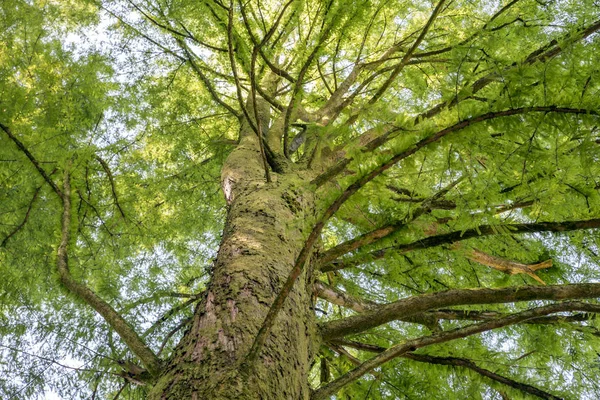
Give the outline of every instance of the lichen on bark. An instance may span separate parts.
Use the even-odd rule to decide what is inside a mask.
[[[248,368],[243,362],[274,299],[287,277],[306,239],[310,224],[314,219],[314,194],[310,187],[309,179],[297,173],[275,175],[271,183],[265,181],[256,137],[246,124],[242,123],[240,143],[229,156],[222,170],[222,183],[228,206],[228,212],[222,240],[213,269],[213,274],[203,299],[196,308],[192,324],[177,347],[169,364],[151,391],[150,399],[255,399],[309,399],[308,375],[311,358],[318,340],[314,316],[310,308],[312,295],[312,276],[310,268],[305,269],[295,284],[257,360]]]

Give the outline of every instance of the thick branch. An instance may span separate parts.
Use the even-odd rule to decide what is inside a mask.
[[[600,228],[600,218],[596,219],[572,221],[511,224],[495,225],[481,225],[475,228],[462,231],[456,231],[444,234],[426,237],[410,243],[393,246],[377,250],[364,255],[346,261],[342,260],[333,262],[321,268],[322,273],[356,266],[366,262],[384,258],[392,252],[397,252],[404,253],[416,250],[426,249],[479,237],[502,234],[507,232],[511,234],[549,232],[566,232],[576,230],[591,229]]]
[[[318,297],[329,302],[343,307],[348,308],[360,313],[375,309],[381,305],[375,302],[353,296],[349,294],[336,289],[321,282],[317,281],[313,286]],[[400,319],[404,322],[415,323],[423,325],[433,330],[438,329],[437,323],[437,319],[434,313],[423,313]]]
[[[578,302],[567,302],[535,308],[498,319],[443,332],[429,336],[408,340],[392,347],[375,357],[369,360],[313,393],[312,400],[326,399],[348,384],[356,380],[366,373],[395,358],[423,347],[462,338],[490,330],[520,323],[529,319],[563,311],[573,311],[578,310],[600,312],[600,306]],[[596,297],[600,294],[600,285],[598,286]]]
[[[477,249],[474,249],[465,256],[470,259],[477,262],[510,275],[517,274],[525,274],[533,278],[541,284],[545,285],[545,282],[534,272],[540,269],[550,268],[552,265],[552,260],[547,260],[541,263],[531,264],[525,264],[512,261],[490,255]]]
[[[316,281],[314,284],[314,289],[318,297],[319,297],[331,303],[347,308],[351,309],[359,313],[365,312],[378,306],[377,303],[363,299],[359,299],[353,296],[327,285],[322,282]]]
[[[68,171],[66,171],[64,181],[62,198],[63,202],[61,241],[57,251],[57,268],[60,281],[69,291],[82,300],[97,311],[105,320],[120,336],[130,349],[142,361],[149,373],[156,377],[160,372],[160,360],[137,334],[131,325],[107,303],[85,285],[78,282],[72,277],[68,263],[68,248],[70,232],[71,216],[71,197],[70,179]]]
[[[462,310],[446,309],[438,309],[440,310],[426,311],[423,315],[436,321],[441,320],[459,320],[482,321],[490,320],[504,316],[505,314],[495,311]],[[583,313],[569,316],[555,316],[535,318],[524,322],[528,324],[555,324],[587,321],[596,318],[595,314]],[[414,317],[418,317],[422,314],[420,314]]]
[[[496,289],[455,289],[428,294],[410,297],[372,309],[362,314],[328,322],[321,325],[322,336],[327,340],[353,334],[359,333],[394,320],[404,318],[437,308],[463,305],[509,303],[536,300],[565,300],[595,298],[600,297],[600,283],[588,283],[586,284],[554,285],[546,286],[529,286],[511,287]]]

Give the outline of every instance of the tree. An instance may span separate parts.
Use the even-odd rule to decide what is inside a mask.
[[[331,0],[301,1],[73,0],[59,2],[15,0],[1,3],[0,80],[0,179],[1,393],[6,398],[33,398],[53,389],[60,397],[177,399],[478,398],[599,398],[599,329],[595,316],[600,312],[600,252],[599,51],[600,10],[594,1],[447,1],[428,2]]]

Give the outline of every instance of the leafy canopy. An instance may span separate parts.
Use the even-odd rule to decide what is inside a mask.
[[[594,0],[445,1],[439,2],[318,0],[237,2],[170,0],[92,1],[11,0],[0,3],[0,275],[0,396],[7,398],[39,398],[52,390],[64,398],[114,397],[120,392],[143,398],[145,386],[124,385],[118,360],[136,358],[100,316],[61,285],[56,266],[56,249],[61,239],[61,183],[65,169],[70,172],[73,211],[69,257],[71,273],[120,313],[154,352],[166,357],[177,342],[210,275],[227,211],[219,185],[222,162],[238,141],[239,120],[250,115],[253,98],[262,97],[270,104],[272,119],[265,141],[271,173],[277,173],[277,156],[293,168],[313,170],[320,214],[334,212],[321,232],[320,283],[355,298],[355,306],[321,292],[314,311],[321,322],[343,319],[375,304],[447,289],[490,288],[540,284],[557,285],[599,281],[599,232],[565,225],[565,221],[596,221],[600,217],[599,50],[600,9]],[[336,398],[524,398],[532,392],[495,379],[481,369],[565,398],[599,398],[598,324],[591,314],[564,313],[429,347],[388,362],[339,391]],[[422,321],[394,321],[351,337],[380,351],[401,341],[528,309],[528,303],[463,306]],[[374,356],[363,348],[332,343],[322,348],[310,378],[315,389]],[[553,266],[527,274],[502,274],[497,263],[536,264],[550,259]]]

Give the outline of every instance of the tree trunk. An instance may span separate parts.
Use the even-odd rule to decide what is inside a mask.
[[[244,360],[269,309],[287,277],[304,242],[314,211],[314,199],[306,180],[294,173],[274,176],[273,182],[266,183],[256,134],[243,134],[240,143],[227,159],[222,172],[222,185],[229,207],[221,244],[214,266],[212,277],[204,298],[195,311],[192,327],[185,334],[163,374],[151,391],[150,399],[290,399],[297,400],[309,398],[308,375],[313,349],[317,340],[314,318],[311,309],[312,288],[310,269],[306,267],[286,301],[266,342],[254,364],[248,368],[242,368]],[[249,131],[243,124],[242,132]]]

